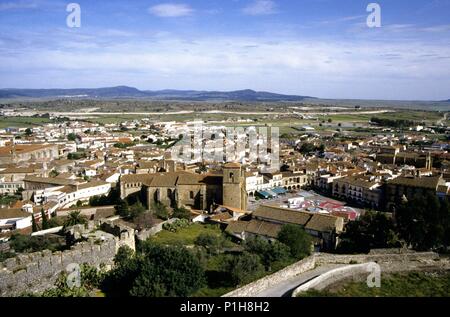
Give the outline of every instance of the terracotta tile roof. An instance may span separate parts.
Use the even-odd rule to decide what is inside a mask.
[[[149,185],[149,186],[156,187],[174,187],[176,186],[179,175],[176,173],[167,173],[162,176],[160,175],[154,177]]]
[[[120,182],[125,183],[142,183],[148,186],[155,187],[174,187],[178,185],[187,185],[210,184],[220,184],[222,181],[222,175],[198,174],[191,173],[186,171],[178,171],[180,172],[161,173],[145,174],[141,174],[123,175],[120,180]]]
[[[11,155],[12,150],[14,149],[15,153],[18,154],[30,152],[47,148],[53,147],[56,145],[48,144],[17,144],[13,147],[14,146],[8,146],[0,147],[0,156],[7,156]]]
[[[262,235],[271,238],[277,238],[278,234],[282,227],[282,225],[273,223],[266,221],[254,220],[249,221],[240,221],[232,222],[227,226],[226,231],[230,233],[241,234],[242,232],[246,232],[258,235]]]
[[[0,171],[0,174],[30,174],[35,172],[35,169],[33,168],[18,168],[11,167],[13,168],[7,168],[4,170]]]
[[[223,177],[222,175],[218,175],[202,174],[203,175],[190,173],[188,174],[184,173],[179,176],[178,183],[176,184],[183,185],[189,185],[208,184],[212,185],[217,184],[221,184],[222,182]]]
[[[24,179],[24,181],[39,183],[42,183],[51,184],[63,186],[64,185],[75,185],[78,183],[74,180],[64,179],[53,178],[41,177],[30,176],[26,176]]]
[[[322,232],[331,232],[334,230],[338,231],[338,232],[342,231],[343,227],[343,218],[329,215],[321,214],[313,214],[311,218],[306,225],[305,228],[306,229]]]
[[[10,208],[6,209],[0,209],[0,219],[7,219],[20,218],[24,218],[29,216],[32,214],[23,211],[21,208]]]
[[[226,164],[222,167],[225,168],[240,168],[241,166],[241,164],[239,163],[233,162],[231,162]]]
[[[100,180],[94,180],[83,184],[80,184],[78,187],[78,189],[83,189],[95,187],[105,185],[109,185],[110,183]]]
[[[261,205],[253,213],[253,217],[263,219],[270,222],[274,222],[282,224],[295,224],[300,225],[308,229],[321,232],[329,232],[333,230],[340,231],[343,229],[343,218],[330,215],[294,210],[275,206]]]
[[[405,177],[401,176],[389,181],[388,180],[388,184],[400,185],[412,187],[416,187],[433,189],[437,189],[437,186],[441,184],[443,182],[443,178],[441,176],[421,177]]]
[[[270,220],[277,221],[284,223],[289,223],[296,224],[304,226],[308,221],[311,217],[311,214],[307,212],[303,212],[295,210],[273,206],[264,205],[260,205],[253,213],[253,217],[266,219]]]

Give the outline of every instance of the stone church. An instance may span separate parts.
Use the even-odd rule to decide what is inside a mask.
[[[247,195],[245,187],[245,177],[243,167],[238,163],[230,163],[223,165],[223,174],[199,174],[183,171],[160,173],[143,174],[123,175],[120,180],[120,188],[121,198],[124,199],[132,195],[141,195],[144,199],[148,208],[155,203],[161,203],[171,208],[183,206],[198,210],[210,210],[212,205],[219,205],[246,210],[247,206]]]

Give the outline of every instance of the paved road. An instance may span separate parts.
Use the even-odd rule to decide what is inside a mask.
[[[333,269],[341,267],[346,265],[338,264],[331,264],[327,265],[324,265],[298,275],[280,283],[254,296],[257,297],[290,297],[293,290],[299,286],[311,280],[316,277],[329,271]]]

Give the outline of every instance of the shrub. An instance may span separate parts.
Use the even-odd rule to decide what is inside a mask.
[[[234,285],[240,285],[248,283],[262,276],[265,272],[264,267],[261,263],[259,256],[246,252],[245,252],[240,255],[236,256],[231,256],[226,259],[224,263],[224,270],[229,272],[231,280]]]
[[[216,255],[223,246],[224,242],[224,241],[222,237],[214,234],[206,233],[201,233],[195,240],[194,244],[198,246],[204,247],[209,253],[216,253]]]
[[[305,230],[298,225],[284,225],[278,234],[278,240],[286,245],[290,248],[291,254],[294,258],[299,259],[303,258],[307,256],[311,253],[312,242],[311,237],[307,234]]]
[[[166,223],[163,225],[163,229],[172,232],[176,232],[180,229],[189,227],[190,225],[189,221],[185,219],[179,219],[171,223]]]
[[[172,216],[174,218],[183,219],[187,219],[189,220],[191,216],[191,214],[189,210],[183,207],[178,207],[174,209]]]
[[[167,208],[164,204],[158,203],[153,203],[151,206],[151,210],[154,212],[157,217],[163,220],[168,220],[169,218],[169,214]]]

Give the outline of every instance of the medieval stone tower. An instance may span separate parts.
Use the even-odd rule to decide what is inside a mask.
[[[244,171],[239,163],[226,163],[223,168],[223,205],[234,208],[245,210],[247,209],[247,195],[245,187],[245,176]]]

